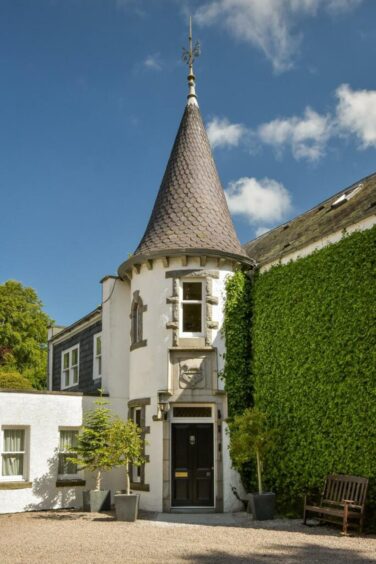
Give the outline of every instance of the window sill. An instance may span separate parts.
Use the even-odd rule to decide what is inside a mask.
[[[147,346],[147,340],[143,340],[141,341],[140,341],[131,345],[130,347],[130,351],[132,351],[139,348]]]
[[[86,481],[81,479],[57,479],[56,483],[56,487],[69,487],[84,486],[86,485]]]
[[[5,482],[0,481],[0,490],[22,489],[31,488],[32,488],[32,482],[20,481],[13,481]]]
[[[146,484],[138,482],[131,482],[130,485],[130,489],[136,491],[143,491],[148,492],[150,491],[150,487],[149,484]]]

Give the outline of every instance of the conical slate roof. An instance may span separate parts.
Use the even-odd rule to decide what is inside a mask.
[[[165,251],[178,250],[209,250],[245,256],[236,234],[213,158],[209,142],[197,102],[193,100],[187,103],[155,204],[144,235],[135,252],[136,256]]]

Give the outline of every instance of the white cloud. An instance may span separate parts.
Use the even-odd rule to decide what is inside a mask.
[[[162,64],[160,60],[160,56],[159,53],[155,53],[157,54],[152,54],[147,56],[143,63],[144,66],[148,69],[159,71],[162,70]]]
[[[271,223],[281,221],[291,209],[291,196],[287,189],[280,183],[272,179],[266,178],[258,180],[256,178],[244,177],[230,183],[225,193],[229,208],[231,213],[242,215],[248,218],[251,223]]]
[[[257,237],[259,237],[264,234],[270,230],[270,227],[260,226],[255,231],[256,238]]]
[[[376,147],[376,90],[361,90],[353,91],[349,85],[343,84],[336,91],[338,102],[336,112],[337,125],[340,131],[346,134],[354,134],[360,142],[360,148],[365,149],[369,147]]]
[[[208,123],[207,130],[212,147],[236,147],[241,144],[246,145],[252,154],[256,152],[254,148],[259,148],[261,144],[271,146],[280,157],[286,149],[290,149],[293,156],[296,160],[306,160],[314,162],[325,156],[328,144],[331,139],[339,139],[345,136],[353,139],[359,149],[376,148],[376,90],[353,90],[348,84],[342,84],[336,89],[337,104],[329,114],[320,114],[308,106],[302,116],[281,117],[262,124],[252,130],[241,124],[232,123],[226,118],[219,118],[215,117]]]
[[[231,147],[238,146],[247,129],[241,124],[231,124],[228,119],[224,118],[220,119],[221,118],[214,117],[207,125],[207,133],[211,144],[213,148],[218,147]]]
[[[263,143],[271,145],[278,151],[282,150],[284,146],[290,146],[294,157],[298,160],[305,159],[315,161],[323,156],[327,142],[331,134],[332,125],[330,116],[322,116],[307,106],[303,117],[292,116],[294,117],[276,119],[270,122],[260,125],[257,130],[257,136]]]
[[[228,29],[236,38],[250,43],[262,51],[267,58],[272,62],[274,68],[278,73],[287,70],[293,66],[293,59],[298,50],[302,35],[294,31],[300,18],[314,16],[321,7],[333,14],[353,9],[363,1],[361,0],[210,0],[196,11],[195,17],[200,25],[214,25],[218,23]]]
[[[328,0],[326,5],[326,9],[330,12],[335,14],[352,10],[358,7],[364,0]]]

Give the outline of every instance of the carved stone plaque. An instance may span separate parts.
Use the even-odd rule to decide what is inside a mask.
[[[179,387],[183,389],[204,388],[205,386],[205,380],[202,359],[193,359],[191,360],[187,360],[179,363]]]

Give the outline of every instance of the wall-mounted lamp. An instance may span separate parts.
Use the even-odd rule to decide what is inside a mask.
[[[169,398],[171,395],[171,393],[166,391],[160,391],[159,390],[158,395],[157,414],[153,416],[153,421],[162,421],[166,419],[169,408],[170,410]]]

